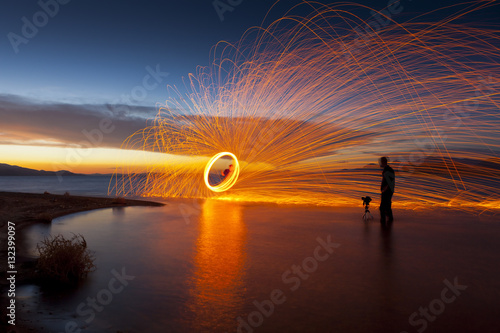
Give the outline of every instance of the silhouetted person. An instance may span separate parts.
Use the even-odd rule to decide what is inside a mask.
[[[221,173],[222,177],[223,175],[223,180],[227,178],[227,177],[233,170],[233,166],[231,163],[228,168],[228,169],[223,170]]]
[[[392,207],[391,209],[392,202],[391,202],[395,187],[395,173],[393,169],[388,165],[387,157],[381,157],[379,160],[379,166],[383,169],[382,173],[381,192],[380,217],[382,223],[386,223],[386,217],[388,218],[388,222],[392,222],[393,218]]]

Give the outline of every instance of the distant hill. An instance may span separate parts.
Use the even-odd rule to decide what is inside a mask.
[[[63,176],[80,176],[84,174],[77,174],[66,170],[56,171],[58,172],[39,170],[32,169],[1,163],[0,164],[0,176],[58,176],[56,175]]]

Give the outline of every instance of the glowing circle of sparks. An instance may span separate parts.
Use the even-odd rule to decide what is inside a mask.
[[[204,180],[206,185],[209,190],[216,192],[223,192],[229,190],[236,182],[238,178],[240,170],[239,164],[238,160],[235,155],[229,152],[222,152],[215,155],[210,159],[205,168],[204,173]],[[214,186],[210,185],[208,177],[209,177],[209,173],[211,168],[216,161],[223,156],[230,156],[234,161],[233,165],[234,169],[222,182]]]

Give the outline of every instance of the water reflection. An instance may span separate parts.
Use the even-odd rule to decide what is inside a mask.
[[[125,207],[112,207],[112,212],[114,216],[116,216],[120,217],[124,216],[125,212]]]
[[[392,231],[392,223],[381,223],[381,243],[382,255],[384,259],[386,268],[390,269],[391,262],[392,258],[392,235],[391,237]]]
[[[394,264],[393,242],[392,227],[392,223],[381,223],[380,230],[380,252],[381,261],[378,266],[380,271],[380,282],[379,289],[380,293],[379,297],[381,309],[380,316],[381,331],[397,331],[399,323],[394,323],[394,314],[398,312],[397,306],[395,302],[398,298],[397,291],[397,280],[395,279]]]
[[[194,319],[192,323],[194,331],[210,331],[233,330],[236,322],[235,318],[241,314],[241,307],[243,303],[245,252],[246,229],[242,217],[242,206],[237,203],[230,203],[213,200],[206,200],[203,205],[199,225],[199,234],[197,239],[194,260],[194,271],[191,279],[191,297],[188,303],[188,308]]]

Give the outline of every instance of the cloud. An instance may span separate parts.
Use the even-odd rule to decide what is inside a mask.
[[[88,147],[88,141],[93,142],[93,147],[107,147],[114,148],[119,147],[126,138],[138,130],[146,127],[148,118],[153,118],[157,111],[154,107],[103,104],[95,105],[83,105],[59,103],[49,103],[28,99],[14,95],[0,95],[0,144],[55,146],[72,147],[81,146],[84,141]],[[103,132],[101,128],[104,123],[106,129],[111,128],[114,130]],[[97,135],[97,130],[102,132],[102,138]],[[94,140],[88,138],[94,133]]]
[[[367,131],[356,131],[333,124],[287,119],[278,119],[235,117],[229,122],[225,119],[217,117],[188,115],[177,110],[172,113],[162,113],[162,117],[171,118],[165,123],[162,134],[168,136],[170,142],[176,142],[182,149],[167,151],[173,154],[191,153],[191,148],[185,151],[185,147],[194,147],[198,154],[210,154],[215,147],[225,148],[239,151],[244,159],[250,154],[254,160],[262,162],[271,162],[283,153],[289,164],[339,153],[349,147],[367,144],[373,140],[374,133]],[[0,95],[0,144],[7,145],[53,146],[76,148],[119,148],[128,137],[152,124],[148,119],[152,119],[158,114],[155,107],[101,104],[48,103],[13,95]],[[212,142],[187,142],[194,136],[186,135],[191,132],[204,131],[212,124],[225,124],[231,132],[237,133],[237,129],[244,129],[245,136],[233,135],[221,142],[218,133],[211,133]],[[143,144],[153,137],[144,138],[142,132],[135,136],[138,146],[123,147],[130,149],[144,149]],[[258,151],[272,149],[276,154],[262,154]],[[155,146],[146,144],[146,149],[154,150]],[[313,153],[309,147],[312,143],[316,146]],[[290,146],[294,147],[291,152]]]

